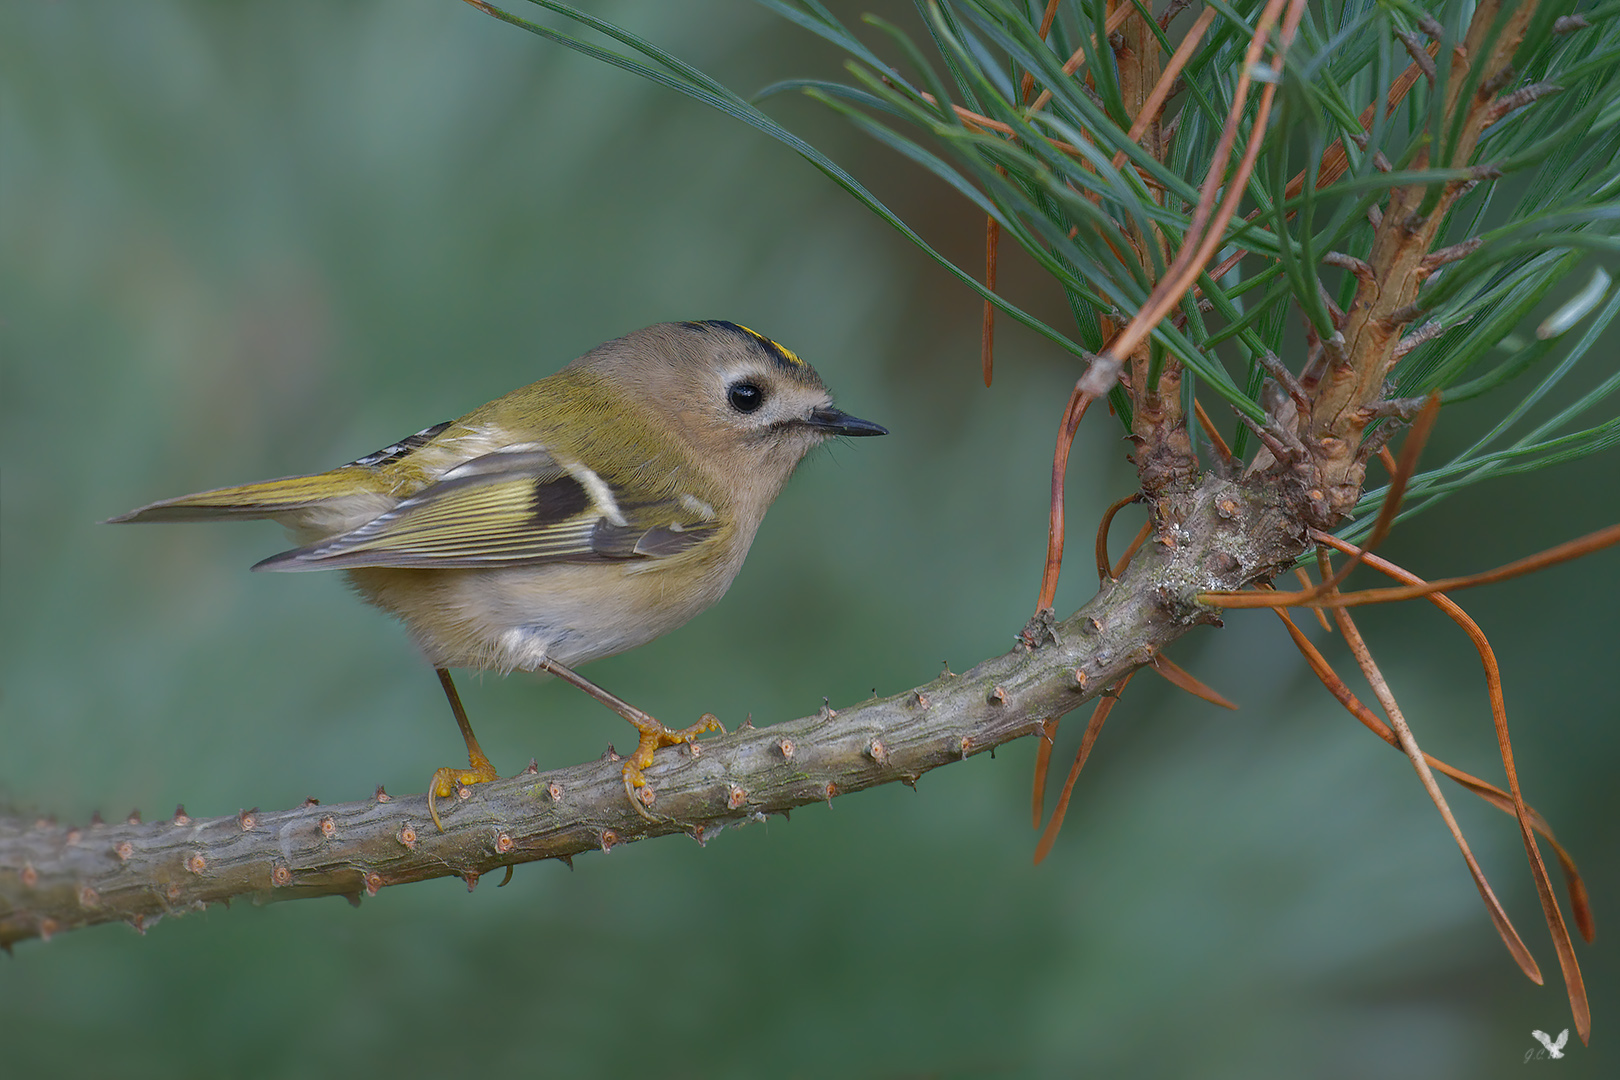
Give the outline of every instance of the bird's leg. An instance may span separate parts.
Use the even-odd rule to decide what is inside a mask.
[[[698,735],[712,731],[726,732],[714,714],[704,714],[696,724],[684,729],[670,729],[653,717],[596,685],[565,666],[548,659],[542,661],[542,668],[590,695],[632,724],[639,733],[638,746],[634,754],[625,760],[623,772],[627,793],[638,810],[645,814],[634,790],[646,786],[642,771],[651,764],[656,750],[662,747],[695,742]]]
[[[436,771],[429,786],[428,795],[430,813],[440,832],[444,831],[436,809],[435,798],[447,798],[455,792],[457,786],[488,782],[498,778],[496,770],[478,744],[448,670],[444,668],[435,668],[464,739],[469,759],[469,766],[465,769],[441,768]]]

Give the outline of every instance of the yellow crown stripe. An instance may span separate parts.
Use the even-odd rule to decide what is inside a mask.
[[[778,353],[794,366],[801,367],[808,366],[793,351],[752,329],[741,324],[735,324],[757,339],[768,348]]]

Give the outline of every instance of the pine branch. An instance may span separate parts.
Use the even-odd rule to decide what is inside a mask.
[[[1216,613],[1193,599],[1201,589],[1238,587],[1279,571],[1302,550],[1299,531],[1285,527],[1284,492],[1272,485],[1209,479],[1193,494],[1160,503],[1157,532],[1118,581],[1110,582],[1074,616],[1054,625],[1048,615],[1031,621],[1012,651],[903,694],[702,741],[696,752],[665,750],[646,774],[656,795],[647,818],[629,804],[616,761],[602,760],[559,770],[532,771],[469,789],[469,797],[441,810],[446,832],[433,828],[423,794],[210,818],[73,826],[0,818],[0,946],[116,919],[144,930],[160,918],[247,896],[258,902],[341,894],[355,902],[385,886],[455,875],[473,885],[489,871],[539,859],[561,858],[682,831],[704,842],[725,828],[894,781],[914,783],[922,774],[1027,735],[1102,692],[1197,624],[1216,622]]]
[[[1456,258],[1455,251],[1473,240],[1434,250],[1447,213],[1471,185],[1455,182],[1444,185],[1419,184],[1393,188],[1379,218],[1371,250],[1358,277],[1357,296],[1337,328],[1343,335],[1342,356],[1332,357],[1325,377],[1315,388],[1308,420],[1331,525],[1351,514],[1361,497],[1365,478],[1364,431],[1378,415],[1376,408],[1395,362],[1419,342],[1405,329],[1428,309],[1418,293],[1434,267]],[[1512,5],[1499,0],[1484,0],[1474,10],[1463,45],[1457,51],[1446,80],[1442,130],[1429,131],[1430,145],[1443,145],[1445,130],[1455,127],[1456,135],[1449,159],[1435,162],[1427,145],[1415,156],[1414,167],[1421,169],[1436,165],[1458,169],[1471,167],[1480,136],[1497,117],[1534,98],[1499,94],[1514,74],[1509,62],[1537,8],[1535,1]],[[1403,38],[1414,57],[1426,54],[1414,38]],[[1426,71],[1432,83],[1436,76],[1432,66]]]

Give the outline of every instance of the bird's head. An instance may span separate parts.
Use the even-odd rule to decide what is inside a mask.
[[[635,400],[692,450],[694,459],[735,491],[739,486],[768,504],[806,453],[832,436],[887,435],[886,428],[838,410],[818,372],[791,351],[759,333],[732,322],[710,321],[657,324],[609,343],[574,362],[613,382],[629,400]]]

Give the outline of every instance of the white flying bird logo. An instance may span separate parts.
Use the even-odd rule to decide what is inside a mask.
[[[1550,1057],[1555,1059],[1564,1057],[1563,1048],[1567,1041],[1569,1031],[1566,1027],[1559,1035],[1556,1040],[1543,1031],[1537,1030],[1532,1030],[1532,1036],[1540,1042],[1547,1051]]]

